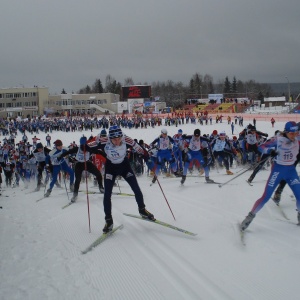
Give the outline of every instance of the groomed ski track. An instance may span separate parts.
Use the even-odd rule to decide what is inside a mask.
[[[245,234],[246,248],[240,244],[236,224],[242,217],[236,207],[246,201],[249,209],[253,201],[244,200],[241,194],[234,190],[232,185],[222,187],[222,191],[228,190],[224,197],[217,185],[207,185],[202,178],[196,184],[193,178],[188,178],[184,186],[180,186],[180,179],[172,180],[159,178],[177,221],[174,221],[157,184],[147,188],[151,179],[142,176],[139,181],[143,189],[147,207],[159,219],[198,233],[196,237],[186,236],[173,230],[123,216],[123,212],[137,213],[134,197],[116,196],[112,197],[114,224],[124,223],[123,228],[83,257],[80,252],[98,237],[104,224],[102,208],[102,195],[89,195],[91,227],[89,234],[86,195],[82,193],[75,204],[61,211],[61,206],[68,202],[66,195],[62,195],[61,189],[54,189],[50,197],[37,203],[38,193],[31,195],[29,199],[22,199],[22,191],[15,189],[14,202],[10,213],[10,201],[5,202],[5,220],[1,224],[1,240],[5,234],[14,234],[14,239],[1,242],[1,253],[11,252],[12,261],[2,261],[1,274],[13,266],[16,271],[15,278],[10,278],[2,275],[0,287],[3,295],[8,295],[11,288],[15,287],[14,299],[62,298],[83,299],[110,298],[115,299],[279,299],[288,293],[295,283],[293,279],[278,288],[269,279],[262,282],[252,276],[258,267],[263,274],[265,266],[288,272],[297,272],[296,265],[284,264],[284,255],[296,255],[297,247],[300,243],[299,228],[286,222],[278,222],[277,218],[281,217],[273,203],[269,203]],[[294,216],[291,207],[295,203],[288,199],[282,205],[290,214],[292,220]],[[229,177],[220,173],[211,178],[225,181]],[[125,182],[119,181],[122,190],[130,192]],[[257,262],[257,247],[261,247],[260,252],[261,259]],[[205,187],[205,193],[195,196],[200,190]],[[22,256],[18,256],[18,247],[22,247]],[[245,190],[251,188],[243,180]],[[270,289],[264,288],[266,283],[270,283]],[[263,215],[268,216],[268,221],[264,220]],[[232,194],[232,198],[228,197],[228,191]],[[257,189],[259,195],[262,186]]]
[[[147,208],[160,220],[198,234],[195,238],[170,229],[124,216],[123,213],[138,214],[134,197],[112,195],[113,215],[115,225],[123,224],[124,228],[114,234],[86,255],[80,253],[98,237],[104,225],[102,194],[89,194],[91,229],[89,234],[87,202],[87,194],[80,193],[77,202],[64,209],[60,208],[69,202],[64,189],[54,188],[50,196],[38,202],[35,201],[43,196],[43,190],[29,194],[24,193],[34,189],[34,184],[25,191],[22,182],[18,188],[11,189],[3,188],[0,204],[3,208],[0,212],[0,299],[34,300],[47,299],[71,300],[92,299],[134,300],[139,299],[193,299],[274,300],[293,299],[298,292],[300,229],[296,224],[295,199],[290,197],[291,191],[287,186],[283,193],[281,206],[290,220],[285,220],[271,199],[256,217],[245,233],[245,246],[241,243],[237,223],[242,221],[262,193],[270,170],[259,172],[253,181],[253,186],[249,186],[245,181],[250,176],[251,170],[219,189],[217,184],[205,184],[205,177],[187,177],[183,187],[180,183],[180,178],[168,179],[160,175],[159,180],[176,219],[174,220],[157,183],[150,187],[151,178],[144,175],[138,178],[145,200]],[[225,174],[225,169],[211,170],[210,179],[223,183],[233,177]],[[119,183],[122,193],[132,193],[127,183],[120,179]],[[145,131],[138,130],[128,134],[139,139],[138,133],[145,135]],[[182,128],[187,132],[192,132],[194,126]],[[232,167],[234,175],[241,169]],[[80,189],[84,190],[85,184],[81,183]],[[167,128],[171,132],[177,128]],[[264,128],[259,124],[258,128]]]

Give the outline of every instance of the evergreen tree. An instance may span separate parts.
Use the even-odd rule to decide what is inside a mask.
[[[231,92],[231,84],[228,78],[228,76],[226,76],[223,88],[223,91],[224,97],[228,97],[228,96]]]
[[[92,92],[95,93],[103,93],[104,89],[103,88],[102,83],[100,79],[96,79],[94,85],[93,83]]]

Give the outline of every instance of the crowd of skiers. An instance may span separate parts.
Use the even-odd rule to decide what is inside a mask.
[[[58,178],[62,173],[69,181],[69,187],[73,194],[71,201],[76,201],[83,172],[90,173],[94,176],[94,182],[99,188],[99,192],[104,194],[104,207],[106,224],[103,231],[108,232],[113,228],[113,221],[111,213],[111,201],[112,189],[118,176],[122,176],[128,183],[134,192],[141,216],[154,220],[154,216],[146,210],[143,197],[136,178],[144,173],[153,176],[152,183],[156,182],[159,175],[181,177],[181,185],[185,182],[188,172],[199,172],[205,175],[206,183],[216,183],[210,177],[210,169],[215,168],[225,168],[227,175],[233,175],[230,169],[234,162],[238,165],[246,165],[253,166],[253,172],[247,181],[251,183],[258,171],[272,158],[273,166],[272,173],[268,181],[269,185],[264,194],[256,203],[247,217],[241,224],[241,230],[245,230],[256,214],[269,199],[276,187],[280,184],[280,188],[275,194],[274,199],[279,202],[282,189],[286,183],[290,185],[298,200],[300,198],[299,181],[295,171],[295,165],[298,161],[299,143],[296,138],[300,127],[294,122],[287,122],[283,132],[276,132],[272,138],[268,139],[268,134],[257,130],[254,125],[249,124],[236,136],[229,138],[224,131],[218,133],[216,129],[209,135],[201,135],[200,129],[196,128],[193,133],[185,133],[180,128],[174,136],[169,136],[166,128],[162,127],[160,135],[148,144],[142,140],[138,141],[123,134],[122,129],[125,125],[117,122],[108,128],[108,133],[104,125],[97,136],[81,137],[78,146],[74,141],[66,148],[61,140],[55,140],[53,149],[51,149],[51,135],[47,134],[44,146],[38,137],[34,136],[30,144],[24,131],[21,141],[15,145],[15,137],[13,133],[0,144],[0,171],[4,173],[6,186],[17,186],[22,179],[27,186],[31,179],[36,179],[37,184],[36,192],[49,181],[48,190],[45,186],[45,198],[50,195],[54,185],[59,185]],[[300,208],[297,200],[297,208]]]

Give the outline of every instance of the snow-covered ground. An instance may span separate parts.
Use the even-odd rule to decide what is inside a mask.
[[[156,218],[196,233],[194,237],[158,225],[124,216],[123,213],[138,214],[134,196],[112,196],[114,225],[124,224],[124,228],[117,231],[103,243],[84,256],[80,253],[101,234],[104,223],[102,196],[98,194],[89,194],[91,229],[89,234],[87,195],[82,192],[76,204],[61,209],[68,201],[66,190],[54,188],[50,197],[37,202],[44,192],[28,193],[36,187],[34,182],[25,190],[23,183],[15,189],[5,187],[0,198],[0,236],[0,299],[44,300],[49,299],[115,299],[121,300],[150,299],[205,299],[268,300],[297,299],[299,288],[298,276],[300,267],[300,228],[296,225],[295,199],[291,197],[289,186],[283,191],[282,206],[291,221],[284,219],[271,199],[260,211],[245,234],[246,246],[241,243],[237,225],[247,215],[256,199],[262,194],[270,170],[264,170],[257,175],[251,188],[245,181],[252,172],[247,172],[221,188],[213,184],[206,184],[204,177],[188,177],[184,186],[180,186],[180,178],[167,178],[159,177],[159,181],[176,219],[174,220],[158,184],[150,186],[151,178],[144,175],[138,178],[148,210],[154,213]],[[162,127],[124,130],[127,135],[150,143],[159,133]],[[82,133],[59,133],[52,133],[52,139],[61,138],[67,146],[73,141],[79,142]],[[224,124],[201,126],[201,134],[224,130],[230,135],[230,125]],[[257,128],[272,135],[276,129],[283,129],[284,123],[277,122],[274,129],[268,122],[257,122]],[[225,182],[233,177],[225,174],[225,169],[211,170],[210,177],[219,182]],[[198,125],[180,125],[185,133],[191,134]],[[119,180],[122,193],[132,192],[124,180]],[[179,127],[168,127],[169,136],[175,134]],[[241,168],[233,167],[234,176],[242,173]],[[46,134],[40,133],[39,136],[43,142]],[[93,183],[89,181],[89,189],[93,190]],[[243,129],[236,126],[236,134]],[[81,183],[81,189],[85,189],[85,183]],[[87,137],[91,132],[84,132]],[[22,139],[19,133],[17,140]]]

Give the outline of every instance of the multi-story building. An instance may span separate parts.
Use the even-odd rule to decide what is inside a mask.
[[[111,93],[80,94],[74,94],[68,93],[66,94],[54,95],[50,95],[46,103],[44,103],[44,112],[47,114],[73,115],[96,114],[115,113],[117,112],[117,104],[120,99],[120,95]]]
[[[91,94],[71,94],[49,95],[48,87],[38,87],[36,86],[32,88],[19,87],[13,88],[4,88],[0,89],[0,118],[14,118],[18,117],[25,118],[31,118],[46,115],[76,115],[95,114],[116,113],[117,111],[118,103],[120,99],[120,95],[111,93]]]
[[[12,88],[6,88],[0,89],[0,117],[3,118],[12,117],[14,118],[19,116],[23,118],[30,117],[38,116],[43,114],[43,103],[48,100],[48,87],[36,87],[31,88],[18,88],[20,87]]]

